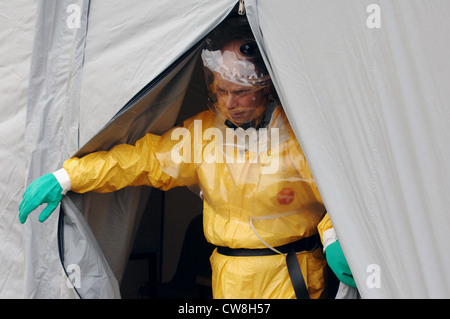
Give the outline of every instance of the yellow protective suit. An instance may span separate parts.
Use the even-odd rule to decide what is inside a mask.
[[[147,185],[166,190],[178,186],[199,187],[204,203],[204,233],[208,241],[214,245],[235,248],[264,248],[268,245],[274,247],[286,244],[318,233],[317,226],[324,216],[325,209],[304,155],[281,107],[276,106],[266,132],[275,132],[266,140],[264,135],[253,129],[253,136],[240,129],[233,131],[226,127],[212,110],[205,111],[185,121],[182,127],[174,128],[161,136],[147,134],[134,145],[118,145],[109,151],[96,152],[81,158],[73,158],[66,161],[63,166],[70,176],[73,191],[81,193],[90,191],[109,192],[128,186]],[[211,257],[213,292],[214,298],[296,298],[289,276],[284,255],[256,257],[233,257],[222,255],[214,251]],[[312,252],[304,252],[297,255],[311,299],[324,297],[325,260],[320,246]],[[231,131],[237,135],[232,138],[245,143],[234,143],[224,139]],[[264,146],[268,145],[269,152]]]

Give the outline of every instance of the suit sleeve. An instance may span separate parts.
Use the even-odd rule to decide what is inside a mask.
[[[318,226],[318,230],[324,249],[323,247],[324,252],[325,250],[328,246],[329,245],[337,240],[337,236],[330,219],[328,214],[327,212],[321,221]]]
[[[161,189],[166,190],[179,186],[188,186],[195,183],[197,176],[193,164],[187,163],[175,164],[170,159],[170,152],[168,155],[166,150],[170,150],[174,141],[169,138],[148,133],[144,137],[137,141],[135,145],[121,144],[114,147],[109,151],[101,151],[92,153],[80,158],[75,157],[68,160],[64,163],[63,167],[67,172],[70,177],[71,186],[71,190],[75,192],[82,193],[90,191],[94,191],[102,193],[114,191],[129,186],[137,186],[146,185]],[[169,175],[164,171],[172,165],[178,165],[178,170],[184,173],[179,178]],[[170,131],[164,135],[172,133]]]

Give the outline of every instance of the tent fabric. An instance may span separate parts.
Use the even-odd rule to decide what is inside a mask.
[[[450,262],[446,247],[448,241],[449,171],[448,165],[450,133],[446,124],[450,110],[447,106],[450,69],[447,59],[450,47],[446,41],[450,27],[446,14],[450,6],[447,0],[420,1],[400,0],[267,1],[247,0],[245,4],[248,18],[288,117],[307,158],[363,298],[450,298],[450,276],[446,271]],[[227,16],[238,1],[134,1],[132,6],[122,1],[55,0],[27,1],[0,4],[0,38],[12,46],[3,46],[0,58],[2,81],[0,182],[2,213],[0,252],[0,297],[37,298],[117,298],[124,262],[149,189],[124,190],[105,196],[118,210],[109,215],[93,215],[88,208],[97,207],[104,196],[69,194],[61,204],[64,215],[53,214],[46,223],[39,224],[36,211],[23,226],[19,224],[17,216],[19,202],[25,188],[34,178],[60,168],[64,160],[78,152],[87,152],[136,137],[127,135],[135,114],[143,114],[145,103],[161,111],[145,114],[147,121],[138,122],[139,129],[160,132],[174,123],[196,52],[186,53]],[[89,275],[76,294],[66,283],[66,272],[70,275],[70,264],[87,265],[81,272]],[[110,251],[116,247],[108,244],[107,231],[117,229],[125,222],[126,233],[120,240],[121,251]],[[164,104],[168,93],[172,88],[180,93],[179,100]],[[380,28],[373,27],[373,13],[374,4],[379,8]],[[162,80],[141,96],[135,95],[155,79]],[[62,270],[59,249],[66,268]]]
[[[16,212],[24,189],[25,179],[24,172],[27,166],[28,159],[24,152],[25,151],[24,142],[28,80],[35,22],[35,15],[37,3],[25,0],[13,3],[7,2],[0,3],[0,40],[3,45],[0,48],[0,76],[1,80],[0,91],[0,165],[2,173],[0,175],[0,273],[0,298],[13,298],[22,296],[24,281],[24,263],[23,226],[18,222]]]
[[[79,96],[84,56],[84,51],[87,28],[87,17],[89,5],[89,1],[70,2],[66,1],[41,1],[37,9],[34,42],[31,60],[25,137],[25,149],[29,157],[29,164],[26,185],[43,174],[55,171],[67,155],[78,147],[79,105]],[[24,239],[25,249],[25,277],[24,298],[58,298],[65,287],[61,278],[62,273],[59,261],[56,238],[56,225],[57,215],[52,218],[53,222],[41,224],[35,220],[24,225],[25,229]],[[80,19],[79,28],[69,28],[67,22],[67,9],[69,5],[76,5],[80,12]],[[43,208],[38,208],[37,213]]]
[[[448,252],[449,232],[449,183],[450,133],[447,122],[450,117],[449,98],[450,65],[447,59],[450,48],[447,38],[450,26],[446,13],[450,8],[448,1],[360,1],[348,0],[326,1],[250,1],[246,2],[247,14],[271,67],[272,76],[290,121],[308,160],[362,297],[367,298],[448,298],[450,294],[450,277],[447,271],[450,260]],[[380,28],[372,28],[374,16],[373,3],[379,7]]]

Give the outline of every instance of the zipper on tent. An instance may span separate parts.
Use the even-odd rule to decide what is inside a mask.
[[[239,5],[238,12],[240,15],[244,15],[245,13],[245,4],[244,0],[239,0]]]

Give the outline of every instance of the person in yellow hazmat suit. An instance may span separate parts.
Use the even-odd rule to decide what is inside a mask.
[[[43,222],[58,205],[65,193],[69,190],[80,193],[92,191],[110,192],[129,186],[147,185],[165,190],[180,186],[197,187],[204,202],[204,233],[208,241],[217,246],[211,257],[213,298],[323,298],[325,294],[326,260],[340,280],[354,287],[354,282],[307,162],[282,107],[272,93],[271,80],[254,39],[242,32],[221,42],[209,39],[202,53],[208,89],[210,108],[185,121],[182,126],[173,128],[161,136],[148,133],[133,145],[121,144],[108,151],[95,152],[80,158],[67,159],[60,170],[43,176],[34,181],[25,192],[19,210],[19,219],[24,223],[32,210],[44,203],[49,203],[38,219]]]

